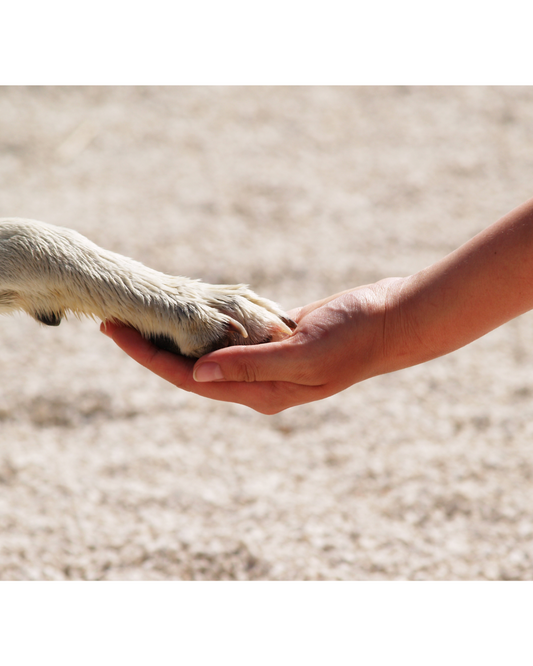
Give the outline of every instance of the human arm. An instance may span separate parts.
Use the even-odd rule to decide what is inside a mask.
[[[458,349],[533,307],[533,198],[486,229],[445,258],[407,278],[392,278],[344,292],[288,313],[299,325],[293,337],[266,345],[230,347],[207,354],[195,362],[157,349],[134,331],[109,324],[106,331],[123,350],[147,368],[179,387],[211,398],[245,404],[263,413],[272,414],[292,406],[324,398],[370,377],[418,364]],[[210,376],[215,381],[205,381],[218,366],[219,374]]]

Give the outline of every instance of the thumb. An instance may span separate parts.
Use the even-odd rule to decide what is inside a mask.
[[[213,382],[230,381],[235,382],[296,381],[294,369],[295,363],[294,353],[296,348],[290,344],[290,338],[286,340],[258,345],[229,347],[212,352],[200,358],[194,366],[193,377],[196,382]]]

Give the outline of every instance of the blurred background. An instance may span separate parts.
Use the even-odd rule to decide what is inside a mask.
[[[533,579],[533,352],[533,314],[529,312],[454,354],[411,369],[369,380],[329,399],[268,417],[241,406],[213,402],[181,391],[141,368],[98,332],[95,321],[70,319],[56,329],[41,326],[25,315],[0,318],[0,579],[207,579],[332,580],[405,579]],[[533,87],[479,87],[237,87],[79,87],[0,88],[0,217],[27,217],[74,228],[103,247],[125,254],[164,272],[224,283],[243,282],[288,310],[348,288],[390,276],[410,274],[439,259],[533,194]]]

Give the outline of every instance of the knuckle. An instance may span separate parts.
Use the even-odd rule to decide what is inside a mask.
[[[234,361],[235,375],[237,380],[245,382],[250,383],[258,381],[258,374],[257,367],[248,359],[237,359]]]

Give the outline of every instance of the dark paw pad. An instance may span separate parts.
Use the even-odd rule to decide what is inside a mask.
[[[44,324],[50,326],[56,326],[60,325],[61,321],[61,316],[54,313],[40,313],[35,315],[35,319]]]
[[[154,345],[163,350],[171,352],[177,354],[181,354],[180,349],[170,337],[162,335],[153,335],[148,338]]]

